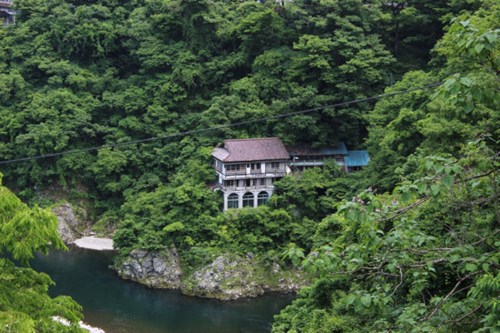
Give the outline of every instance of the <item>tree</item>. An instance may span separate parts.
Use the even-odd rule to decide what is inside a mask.
[[[473,0],[458,0],[446,2],[433,2],[418,0],[413,0],[407,1],[397,0],[388,2],[383,0],[379,2],[384,15],[379,26],[379,31],[384,41],[398,61],[394,65],[391,72],[397,77],[410,70],[426,69],[431,58],[430,52],[437,42],[444,34],[444,27],[449,24],[451,19],[459,15],[464,11],[468,10],[473,12],[480,7],[481,2]]]
[[[302,259],[303,268],[322,274],[315,284],[303,291],[298,299],[278,316],[272,332],[390,331],[397,332],[474,331],[472,332],[498,331],[500,315],[498,309],[500,282],[498,239],[500,220],[498,182],[498,118],[494,114],[498,108],[498,99],[495,93],[498,89],[498,32],[495,28],[498,4],[488,2],[472,16],[459,18],[452,25],[440,44],[440,50],[447,58],[447,66],[442,70],[449,76],[429,100],[424,93],[405,101],[381,102],[374,118],[375,126],[403,124],[397,131],[389,132],[384,140],[398,141],[394,134],[402,130],[407,140],[400,141],[400,156],[404,156],[405,144],[413,145],[414,152],[403,167],[405,180],[388,194],[376,194],[368,190],[339,206],[339,211],[327,217],[321,222],[316,235],[316,246],[306,257],[299,249],[293,248],[285,253],[293,262]],[[411,107],[410,112],[425,108],[426,112],[406,125],[400,115],[408,115],[409,110],[393,108],[397,104]],[[425,105],[412,105],[420,97]]]
[[[367,191],[340,206],[339,212],[326,218],[321,224],[328,224],[329,228],[319,227],[324,231],[331,230],[331,237],[322,237],[323,245],[314,249],[302,262],[304,268],[321,274],[321,278],[299,296],[298,300],[278,316],[273,332],[387,331],[402,332],[459,331],[496,331],[499,319],[498,304],[500,280],[498,241],[500,214],[498,207],[498,159],[483,141],[474,141],[463,147],[462,153],[464,157],[460,159],[424,156],[420,160],[420,179],[400,185],[391,195],[376,195]]]
[[[82,317],[81,308],[71,297],[63,296],[52,298],[48,295],[48,287],[54,283],[49,276],[43,273],[38,273],[29,267],[28,260],[33,258],[35,252],[47,253],[49,249],[66,249],[58,235],[56,217],[47,209],[42,209],[37,206],[30,208],[5,187],[1,185],[1,173],[0,176],[0,231],[2,235],[0,243],[0,332],[83,332],[77,324]],[[70,326],[65,326],[53,320],[54,315],[70,320]],[[15,264],[13,260],[19,264]]]

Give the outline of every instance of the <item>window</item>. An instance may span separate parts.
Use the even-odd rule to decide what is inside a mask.
[[[248,192],[243,195],[243,207],[253,207],[254,205],[254,195],[251,193]]]
[[[258,206],[263,205],[267,203],[269,199],[269,195],[268,193],[263,191],[258,194],[258,200],[257,204]]]
[[[274,169],[279,169],[280,165],[280,163],[278,162],[272,162],[271,164],[271,168]]]
[[[229,164],[231,165],[226,165],[226,171],[239,171],[241,167],[241,165],[239,164]]]
[[[230,187],[236,186],[235,185],[235,181],[233,180],[225,180],[225,186]]]
[[[265,178],[261,178],[260,181],[260,185],[264,186],[265,184],[266,186],[266,179]]]
[[[245,185],[248,187],[252,186],[251,185],[251,179],[246,179],[245,181]]]
[[[251,169],[254,170],[260,170],[261,168],[261,163],[251,163]]]
[[[258,179],[253,179],[252,184],[253,186],[257,186]]]
[[[229,195],[227,199],[227,207],[230,208],[239,208],[238,195],[235,193],[233,193]]]

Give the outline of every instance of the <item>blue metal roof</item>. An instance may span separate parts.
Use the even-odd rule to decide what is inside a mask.
[[[355,150],[347,152],[349,153],[344,158],[346,166],[351,167],[365,166],[369,164],[370,158],[368,152],[365,150]]]

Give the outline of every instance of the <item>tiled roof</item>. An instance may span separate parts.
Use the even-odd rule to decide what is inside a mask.
[[[228,140],[224,140],[224,146],[220,148],[215,148],[212,154],[213,157],[224,162],[243,162],[258,161],[281,160],[289,160],[289,155],[282,142],[279,138],[272,137],[270,138],[236,139]]]
[[[370,158],[368,152],[365,150],[352,150],[354,151],[349,151],[348,155],[344,157],[345,165],[350,167],[365,166],[369,164]]]
[[[301,146],[287,147],[288,152],[292,156],[324,156],[343,155],[347,155],[348,151],[344,142],[338,142],[337,146],[317,148],[312,148],[309,146]]]

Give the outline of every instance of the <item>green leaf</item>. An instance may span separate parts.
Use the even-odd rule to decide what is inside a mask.
[[[481,52],[484,48],[485,47],[484,44],[477,44],[474,48],[477,54],[481,53]]]
[[[492,44],[493,43],[496,41],[497,37],[495,34],[489,33],[487,33],[483,36],[485,36],[488,41],[488,42]]]
[[[465,268],[467,271],[472,272],[477,270],[477,265],[473,263],[466,263]]]
[[[357,298],[355,294],[351,294],[347,297],[346,301],[346,305],[348,306],[352,305]]]
[[[454,78],[450,78],[448,79],[444,82],[444,86],[445,90],[449,91],[453,84],[455,84],[456,80]],[[430,169],[429,166],[428,169]]]
[[[427,184],[425,183],[419,183],[417,187],[418,188],[418,192],[421,194],[425,193],[427,189]]]
[[[372,300],[370,295],[365,295],[361,297],[361,303],[366,307],[370,307],[371,303]]]
[[[469,87],[472,86],[473,81],[469,78],[467,77],[463,77],[460,79],[460,83],[465,86]]]
[[[464,111],[467,113],[469,113],[473,111],[474,109],[474,103],[473,105],[472,101],[467,101],[464,107]]]
[[[450,188],[453,183],[454,183],[454,177],[450,175],[445,175],[447,176],[443,177],[443,184],[448,188]]]
[[[439,185],[435,184],[433,185],[431,185],[431,193],[433,196],[437,196],[439,193],[441,189],[441,187]]]

